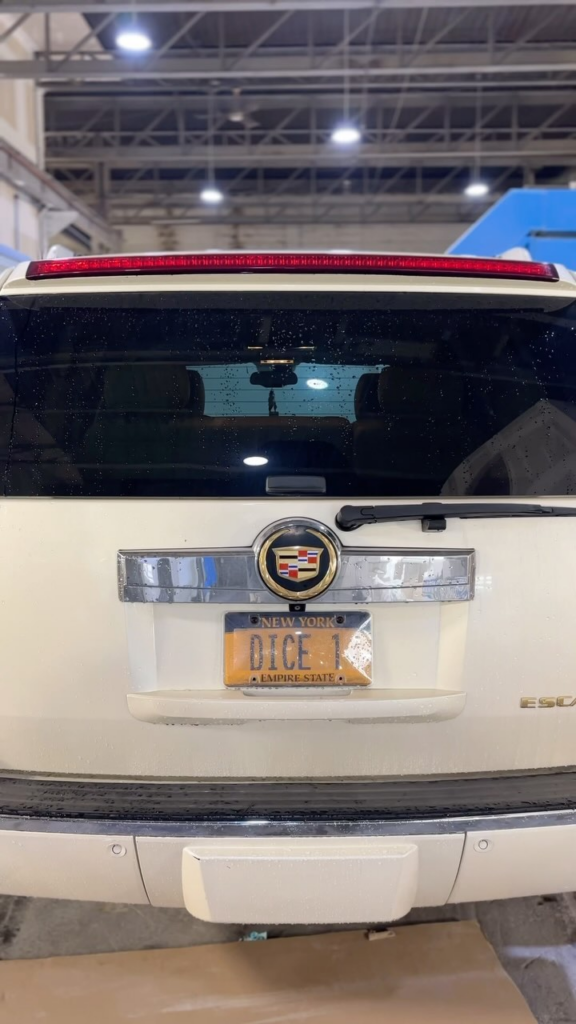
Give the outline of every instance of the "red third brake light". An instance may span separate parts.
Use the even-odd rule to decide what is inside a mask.
[[[370,274],[387,273],[462,276],[557,281],[558,275],[554,267],[548,264],[508,260],[463,257],[324,253],[209,253],[199,254],[104,256],[42,260],[29,263],[26,275],[29,280],[54,278],[139,274],[263,272],[353,273]]]

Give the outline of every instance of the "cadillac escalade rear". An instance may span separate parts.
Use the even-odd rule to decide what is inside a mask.
[[[0,887],[4,892],[175,905],[211,920],[324,922],[394,919],[415,906],[576,888],[576,630],[576,284],[563,268],[511,261],[367,255],[247,253],[50,260],[20,267],[0,279],[0,610],[3,673],[0,718]]]

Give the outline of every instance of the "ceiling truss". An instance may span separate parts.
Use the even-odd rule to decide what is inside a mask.
[[[111,0],[0,0],[0,11],[18,14],[3,36],[24,27],[30,14],[44,13],[44,40],[32,60],[0,60],[0,78],[32,78],[46,93],[46,161],[48,169],[114,224],[213,220],[237,223],[384,222],[392,220],[471,220],[483,208],[462,195],[467,180],[481,173],[491,185],[490,203],[503,190],[528,184],[562,185],[576,178],[576,0],[550,2],[479,0],[231,0],[138,0],[137,7],[154,40],[154,49],[139,57],[118,54],[113,42],[119,18],[134,11],[133,1]],[[52,17],[66,9],[87,14],[86,33],[68,50],[55,47]],[[363,133],[359,148],[339,150],[329,136],[346,108]],[[227,199],[216,211],[202,208],[198,196],[202,183],[214,173]]]

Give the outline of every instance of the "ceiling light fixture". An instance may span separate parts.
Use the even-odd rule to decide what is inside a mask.
[[[306,381],[308,387],[315,390],[323,390],[328,388],[328,384],[325,380],[313,378]]]
[[[353,145],[359,143],[361,140],[361,134],[358,128],[352,124],[341,124],[332,131],[331,137],[331,141],[338,145]]]
[[[489,187],[486,182],[479,180],[474,180],[469,183],[464,190],[465,195],[470,198],[482,198],[488,195],[489,191]]]
[[[203,203],[210,205],[216,205],[222,202],[224,198],[223,193],[219,190],[215,184],[209,184],[204,186],[200,194],[200,198]]]
[[[120,49],[135,53],[141,53],[150,49],[152,45],[150,37],[143,31],[137,27],[131,27],[133,28],[121,30],[116,37],[116,45]]]

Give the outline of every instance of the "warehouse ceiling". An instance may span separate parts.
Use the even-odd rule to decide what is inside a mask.
[[[35,59],[0,61],[0,76],[33,77],[46,93],[46,168],[115,224],[200,222],[267,223],[442,221],[475,219],[503,190],[528,184],[561,185],[576,179],[576,3],[521,3],[395,0],[215,0],[74,1],[0,0],[0,13],[13,12],[23,27],[29,14],[40,12],[45,20]],[[122,54],[115,43],[119,29],[137,24],[154,43],[146,54]],[[85,32],[68,48],[57,41],[67,11],[83,14]],[[333,128],[345,120],[360,129],[360,143],[340,147],[330,139]],[[209,209],[199,199],[205,182],[215,181],[225,201]],[[487,197],[471,199],[463,191],[476,178],[490,185]]]

